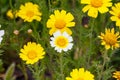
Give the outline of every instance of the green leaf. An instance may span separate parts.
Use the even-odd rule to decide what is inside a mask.
[[[12,63],[7,70],[5,76],[4,80],[15,80],[15,77],[13,75],[15,67],[15,63]]]

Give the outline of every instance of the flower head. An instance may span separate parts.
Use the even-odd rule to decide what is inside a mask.
[[[11,9],[7,11],[6,15],[11,19],[12,19],[14,18],[14,14],[16,19],[17,15],[17,11],[15,11],[15,14]]]
[[[83,12],[87,12],[88,10],[88,16],[95,18],[98,16],[98,12],[103,13],[109,12],[107,11],[109,10],[108,7],[112,6],[112,2],[109,2],[112,0],[81,0],[82,5],[83,4],[87,4],[82,10]]]
[[[52,47],[55,47],[55,50],[58,50],[56,51],[61,53],[63,51],[61,50],[66,51],[67,51],[71,49],[73,45],[73,43],[70,43],[73,41],[72,37],[65,32],[61,33],[60,31],[56,31],[53,35],[54,36],[49,39],[51,39],[50,43]]]
[[[113,21],[116,21],[116,26],[119,26],[120,28],[120,3],[116,3],[114,7],[113,5],[111,12],[110,10],[110,14],[112,14],[111,18],[109,18]]]
[[[85,72],[84,68],[79,68],[79,70],[77,69],[73,69],[73,70],[70,74],[71,77],[66,77],[66,80],[94,80],[94,75],[92,74],[88,71],[86,70]]]
[[[5,14],[10,18],[13,19],[14,17],[12,11],[13,10],[7,10],[9,11]]]
[[[24,4],[26,5],[25,6],[23,5],[20,6],[20,10],[18,12],[18,16],[23,19],[24,19],[24,21],[32,22],[34,20],[40,21],[41,20],[41,16],[42,14],[43,13],[39,12],[39,6],[36,4],[30,3],[32,2],[28,2]]]
[[[113,73],[113,77],[117,79],[118,80],[120,80],[120,71],[117,71]]]
[[[3,38],[2,37],[4,34],[4,30],[0,30],[0,44]]]
[[[20,50],[22,52],[19,54],[21,59],[27,62],[25,63],[27,64],[32,64],[36,63],[39,59],[43,59],[45,54],[44,50],[41,46],[40,44],[36,44],[35,42],[28,42],[27,45],[24,45],[24,48]]]
[[[119,46],[119,45],[118,41],[119,43],[118,39],[120,38],[119,32],[116,32],[116,34],[113,27],[110,31],[110,29],[105,29],[105,34],[103,33],[102,32],[100,36],[98,36],[101,40],[101,45],[105,45],[105,48],[108,49],[113,48],[111,49],[116,48],[120,47]]]
[[[54,11],[54,14],[50,15],[50,19],[48,19],[48,21],[47,21],[47,27],[52,29],[49,32],[50,35],[52,35],[53,33],[56,32],[57,30],[60,30],[62,32],[66,31],[69,34],[71,35],[72,34],[72,31],[68,27],[72,27],[75,26],[75,22],[72,22],[74,18],[73,15],[71,13],[66,13],[66,11],[65,10],[61,10],[61,11],[57,10]],[[54,15],[55,14],[55,15]]]

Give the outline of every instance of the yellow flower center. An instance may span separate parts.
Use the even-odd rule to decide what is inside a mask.
[[[26,16],[31,17],[35,16],[34,15],[34,12],[32,11],[27,11]]]
[[[55,21],[55,27],[59,29],[61,29],[65,27],[66,25],[65,21],[61,19],[59,19]]]
[[[96,8],[101,7],[103,3],[102,4],[102,0],[91,0],[91,5]]]
[[[120,14],[119,12],[118,18],[120,19]]]
[[[56,39],[56,45],[58,45],[58,46],[63,48],[66,47],[67,43],[68,45],[68,40],[67,39],[63,37],[60,37]]]
[[[104,39],[106,43],[107,44],[111,45],[115,45],[116,41],[117,43],[117,38],[115,34],[109,33],[107,33],[104,37]]]
[[[29,51],[27,55],[29,59],[35,59],[37,57],[37,53],[35,51],[31,50],[32,51]]]
[[[79,78],[76,80],[85,80],[83,78]]]

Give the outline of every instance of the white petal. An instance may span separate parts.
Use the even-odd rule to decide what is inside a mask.
[[[73,43],[69,43],[68,47],[66,48],[71,49],[72,49],[73,45]]]
[[[59,30],[54,33],[53,34],[54,37],[60,36],[61,34],[61,32]]]
[[[73,38],[71,36],[68,38],[69,42],[72,42],[73,40]]]
[[[66,51],[64,52],[68,51],[68,48],[64,48],[63,51]]]
[[[59,48],[58,50],[57,48],[57,52],[61,53],[62,51],[63,50]]]
[[[52,41],[50,41],[51,46],[54,47],[55,47],[54,42]]]
[[[4,34],[4,30],[0,30],[0,36],[3,36]]]
[[[63,32],[62,36],[63,35],[65,37],[69,37],[69,36],[67,32]]]
[[[53,41],[55,38],[53,37],[49,38]]]
[[[2,40],[2,39],[0,36],[0,44]]]

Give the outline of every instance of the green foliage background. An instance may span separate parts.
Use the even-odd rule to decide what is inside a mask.
[[[40,76],[38,80],[61,80],[60,67],[60,58],[59,60],[60,55],[51,47],[49,43],[50,39],[49,30],[46,26],[46,23],[49,18],[50,15],[57,9],[62,10],[62,9],[72,13],[75,18],[75,23],[76,23],[75,27],[71,28],[72,32],[73,32],[72,36],[74,40],[74,42],[73,40],[74,45],[73,49],[63,54],[63,58],[62,62],[63,62],[62,68],[63,66],[63,70],[64,80],[66,76],[69,76],[72,69],[77,68],[77,69],[83,67],[87,70],[88,70],[93,74],[95,75],[95,80],[113,80],[112,75],[113,71],[118,70],[119,70],[120,66],[120,58],[119,54],[120,50],[119,49],[106,51],[102,45],[101,47],[100,40],[97,36],[102,32],[104,32],[105,28],[110,28],[114,27],[116,30],[120,30],[115,25],[115,23],[110,20],[110,14],[108,13],[103,14],[99,14],[97,18],[95,19],[88,17],[87,14],[82,12],[83,4],[80,4],[80,0],[0,0],[0,23],[2,27],[0,28],[1,30],[5,30],[5,35],[3,36],[3,40],[0,46],[0,70],[1,74],[7,73],[7,68],[14,62],[16,67],[14,68],[18,68],[21,71],[24,76],[24,80],[28,80],[29,76],[27,74],[28,68],[33,74],[31,75],[35,75],[40,74],[38,76]],[[40,61],[38,66],[34,71],[31,67],[31,65],[27,65],[19,58],[19,54],[20,50],[28,41],[33,41],[39,43],[44,47],[46,54],[44,59]],[[11,19],[6,16],[6,12],[10,9],[14,10],[12,11],[19,10],[20,5],[26,3],[24,2],[29,2],[29,1],[37,4],[40,6],[40,10],[42,13],[42,19],[40,22],[34,21],[30,23],[26,22],[24,22],[19,18],[15,19]],[[33,30],[32,34],[28,34],[27,32],[28,28]],[[14,30],[18,30],[19,34],[17,35],[13,34]],[[120,2],[119,0],[112,0],[113,4],[119,2]],[[39,72],[35,72],[36,69]],[[16,79],[17,80],[17,76]]]

